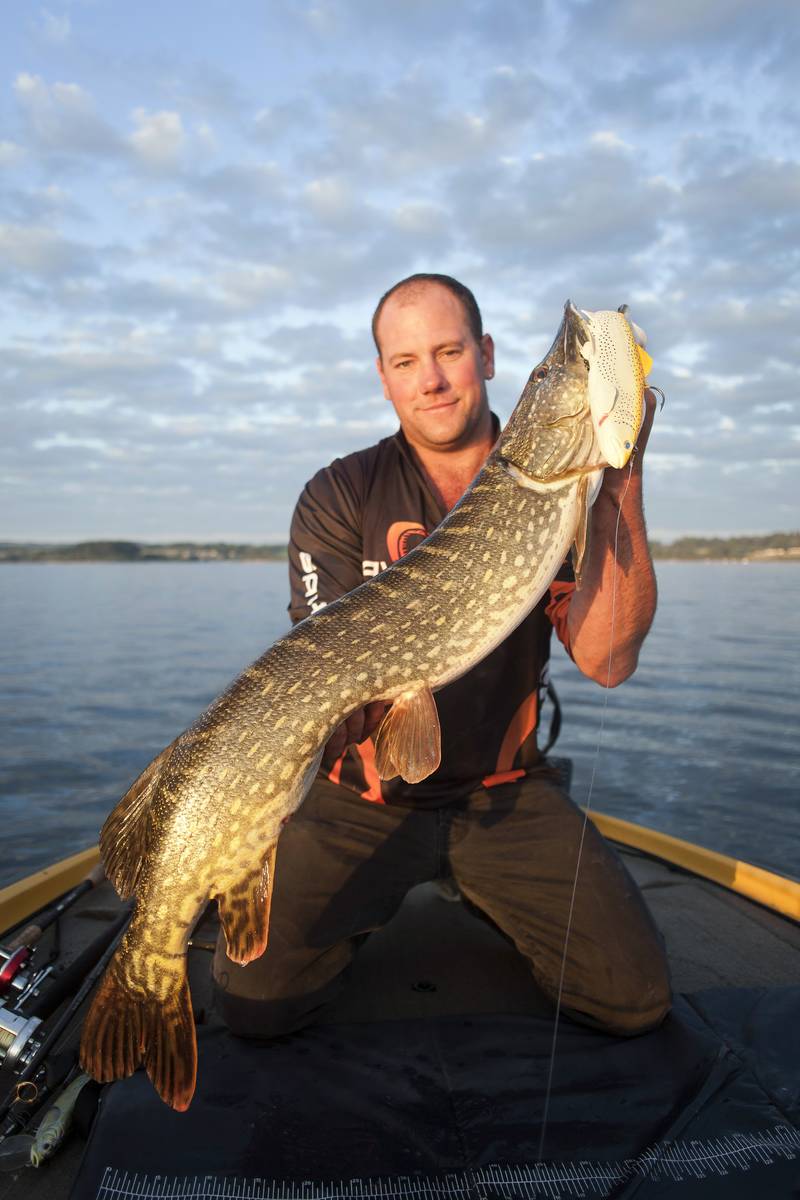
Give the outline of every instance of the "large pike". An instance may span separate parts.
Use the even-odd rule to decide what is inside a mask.
[[[539,601],[574,543],[577,573],[584,555],[589,508],[607,465],[625,465],[642,421],[644,377],[650,362],[623,312],[583,313],[569,303],[551,350],[533,372],[489,459],[455,508],[428,538],[385,572],[301,622],[244,671],[208,709],[149,765],[107,819],[99,841],[107,874],[122,897],[137,896],[134,915],[97,992],[84,1025],[80,1058],[85,1069],[101,1082],[129,1075],[142,1061],[160,1096],[177,1110],[187,1109],[195,1089],[197,1052],[186,970],[186,946],[194,925],[210,898],[216,898],[230,958],[244,964],[260,956],[266,947],[276,845],[283,824],[304,799],[330,734],[349,714],[377,698],[393,702],[376,734],[376,762],[381,778],[424,779],[440,762],[440,729],[433,692],[465,673],[500,643]]]

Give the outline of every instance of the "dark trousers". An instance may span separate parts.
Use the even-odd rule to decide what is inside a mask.
[[[504,932],[528,961],[539,988],[556,1000],[583,816],[546,767],[516,782],[477,790],[464,800],[432,811],[377,805],[328,782],[317,782],[282,834],[278,846],[268,948],[261,958],[243,968],[228,960],[222,933],[213,959],[218,1008],[230,1029],[239,1036],[269,1038],[307,1026],[338,993],[360,943],[392,918],[409,889],[422,882],[453,877],[463,896]],[[617,855],[590,822],[586,826],[561,996],[563,1012],[580,1021],[622,1035],[641,1033],[658,1025],[670,1008],[669,972],[662,941],[640,892]]]

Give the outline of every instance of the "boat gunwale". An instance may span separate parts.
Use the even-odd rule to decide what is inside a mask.
[[[691,875],[708,880],[800,924],[800,881],[636,823],[594,810],[588,816],[604,836],[614,842],[687,871]],[[59,898],[83,879],[100,858],[99,847],[95,845],[54,863],[0,889],[0,938],[33,914]]]
[[[787,876],[639,824],[599,812],[590,812],[589,817],[604,836],[612,841],[684,870],[692,876],[707,880],[800,924],[800,881]]]

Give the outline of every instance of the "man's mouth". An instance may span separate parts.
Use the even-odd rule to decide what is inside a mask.
[[[437,403],[428,406],[420,411],[424,412],[431,412],[450,407],[458,403],[458,398],[452,398],[454,399],[443,400]]]

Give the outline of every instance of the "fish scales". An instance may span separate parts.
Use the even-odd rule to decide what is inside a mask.
[[[189,1106],[196,1079],[196,1048],[184,958],[190,933],[210,897],[217,899],[231,959],[244,963],[264,952],[277,844],[283,824],[301,802],[313,779],[328,737],[348,715],[374,699],[393,702],[376,736],[376,765],[384,779],[399,773],[414,783],[437,768],[440,754],[438,718],[432,694],[467,671],[497,646],[540,600],[575,541],[579,568],[589,507],[606,466],[588,398],[588,383],[594,369],[587,329],[587,317],[568,303],[554,345],[533,373],[495,449],[461,500],[432,535],[386,571],[312,615],[276,642],[147,768],[108,818],[100,838],[106,871],[122,896],[136,894],[134,914],[84,1024],[80,1060],[101,1081],[128,1075],[142,1060],[161,1097],[178,1110]],[[607,338],[600,347],[604,385],[622,371],[627,389],[643,388],[643,375],[629,380],[633,351],[609,362]]]

